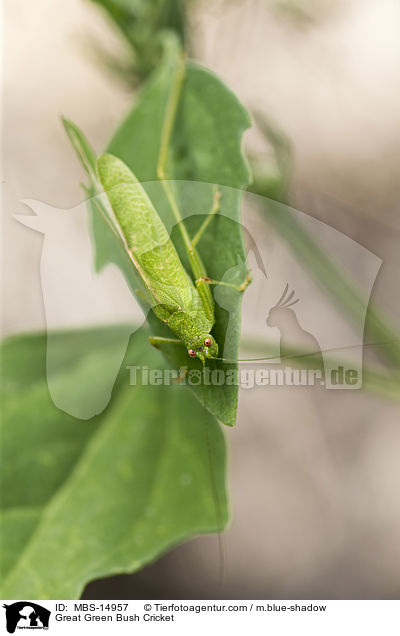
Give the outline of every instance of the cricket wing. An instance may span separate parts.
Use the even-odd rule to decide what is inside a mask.
[[[190,311],[193,301],[193,284],[185,271],[175,248],[162,221],[141,184],[127,166],[115,156],[105,153],[98,159],[97,166],[99,178],[109,201],[129,253],[155,304],[162,304],[172,311],[181,310]]]

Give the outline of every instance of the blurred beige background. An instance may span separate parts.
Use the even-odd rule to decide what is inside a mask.
[[[361,392],[281,388],[267,392],[242,390],[237,428],[226,433],[230,451],[230,480],[233,502],[233,524],[226,536],[226,571],[224,585],[217,585],[215,537],[202,537],[182,546],[139,574],[90,585],[86,596],[94,598],[178,597],[229,598],[396,598],[400,592],[400,479],[398,463],[400,436],[398,407]],[[361,243],[385,261],[372,295],[397,325],[400,312],[398,293],[399,260],[398,237],[400,71],[399,6],[398,0],[302,0],[305,13],[299,20],[277,0],[213,1],[194,2],[191,17],[196,57],[222,77],[246,105],[262,109],[291,137],[296,161],[292,198],[297,207],[318,217]],[[60,208],[72,208],[83,200],[78,182],[83,177],[58,119],[61,112],[80,124],[99,152],[133,101],[127,87],[109,75],[93,57],[90,38],[95,38],[114,51],[121,47],[117,37],[96,7],[83,0],[69,2],[6,0],[3,136],[3,268],[7,282],[3,291],[3,334],[46,327],[39,273],[42,237],[15,222],[11,214],[27,212],[20,199],[38,199]],[[110,302],[115,308],[115,321],[129,314],[123,293],[110,285]],[[261,148],[261,140],[250,130],[245,141],[248,147]],[[77,218],[76,237],[83,229]]]

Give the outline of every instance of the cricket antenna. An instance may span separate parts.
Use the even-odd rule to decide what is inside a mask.
[[[310,357],[314,356],[314,352],[309,352],[303,353],[299,352],[298,354],[291,353],[286,355],[277,355],[269,357],[263,357],[240,359],[233,359],[218,357],[213,359],[227,363],[250,362],[265,361],[267,362],[276,359],[297,359]],[[378,341],[374,342],[360,343],[352,345],[348,345],[322,349],[324,353],[353,349],[385,345],[400,342],[399,338],[390,340]]]
[[[203,361],[203,396],[204,404],[205,426],[205,437],[210,473],[210,479],[215,507],[217,530],[218,528],[218,542],[219,564],[219,573],[218,580],[220,585],[223,584],[225,572],[225,560],[224,556],[225,549],[222,531],[223,525],[221,505],[219,497],[215,473],[212,452],[212,448],[210,439],[209,420],[209,416],[207,408],[205,380],[205,364]]]

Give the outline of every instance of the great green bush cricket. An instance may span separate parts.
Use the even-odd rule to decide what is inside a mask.
[[[220,284],[231,288],[241,293],[251,281],[248,273],[241,285],[235,285],[210,279],[207,275],[206,269],[197,250],[197,246],[205,231],[218,213],[220,208],[220,191],[214,187],[213,201],[209,213],[191,239],[184,223],[171,183],[166,172],[166,163],[185,72],[185,61],[179,57],[174,69],[161,132],[157,173],[182,238],[187,254],[192,276],[185,270],[167,230],[145,190],[127,166],[117,157],[107,154],[97,159],[81,132],[70,122],[63,120],[66,131],[91,181],[91,187],[87,191],[93,203],[102,215],[127,254],[143,283],[146,298],[155,315],[169,327],[175,337],[168,338],[150,337],[150,343],[161,349],[170,344],[185,347],[190,357],[200,359],[204,368],[205,362],[218,357],[218,344],[211,332],[215,321],[214,312],[214,301],[210,286]],[[222,530],[224,523],[214,470],[209,438],[205,383],[203,385],[203,401],[205,408],[205,434],[218,529]]]
[[[96,201],[97,206],[128,254],[144,285],[146,298],[156,316],[170,328],[176,338],[150,337],[150,343],[159,348],[164,344],[184,345],[190,357],[200,359],[204,366],[206,359],[215,359],[218,355],[218,344],[211,333],[215,321],[213,296],[210,289],[210,285],[226,285],[242,293],[251,280],[248,273],[241,286],[210,279],[196,247],[206,229],[219,210],[220,193],[215,187],[212,208],[194,237],[190,239],[165,169],[168,153],[185,72],[185,60],[179,56],[174,71],[163,124],[157,169],[157,173],[180,231],[187,252],[194,282],[184,268],[174,245],[163,223],[146,192],[129,168],[119,158],[105,153],[97,161],[80,132],[73,124],[64,120],[67,132],[91,178],[93,190],[89,194],[105,192],[107,198],[105,202]]]

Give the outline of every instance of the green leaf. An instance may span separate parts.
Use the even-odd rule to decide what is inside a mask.
[[[211,207],[213,196],[213,184],[220,184],[221,195],[221,211],[212,221],[197,247],[207,270],[207,275],[213,279],[241,283],[246,273],[246,259],[240,222],[242,191],[249,181],[248,167],[241,151],[241,139],[243,132],[249,125],[248,115],[235,96],[213,74],[193,63],[188,63],[167,162],[167,175],[174,180],[175,190],[189,233],[193,236]],[[186,252],[172,214],[157,178],[157,164],[160,148],[162,129],[174,68],[174,61],[165,63],[142,91],[133,109],[112,140],[107,151],[122,159],[144,185],[153,203],[172,237],[184,266],[190,271]],[[224,357],[235,360],[238,356],[240,332],[242,294],[233,289],[215,287],[216,308],[214,334]],[[123,271],[133,292],[140,288],[138,278],[125,254],[121,250],[102,217],[93,210],[94,235],[97,251],[96,259],[98,270],[110,262],[116,263]],[[206,407],[224,424],[234,426],[236,419],[238,386],[216,386],[207,386]],[[168,358],[175,369],[185,365],[198,369],[198,362],[189,360],[184,348],[168,347]],[[152,335],[171,336],[171,332],[150,312],[148,319]],[[237,366],[210,360],[209,368],[228,370]],[[200,401],[205,402],[202,387],[191,387]]]
[[[208,429],[215,484],[211,480],[204,410],[187,390],[176,384],[165,386],[130,385],[126,365],[146,365],[161,369],[161,356],[157,351],[148,349],[148,332],[141,330],[132,337],[110,404],[102,415],[87,421],[77,420],[57,409],[48,395],[45,371],[46,336],[42,335],[17,336],[7,340],[2,347],[3,376],[2,391],[2,451],[1,472],[2,494],[1,525],[2,532],[1,595],[3,599],[24,597],[37,599],[78,598],[87,581],[114,573],[133,572],[154,560],[164,551],[192,535],[219,530],[228,521],[224,479],[225,467],[225,448],[222,433],[216,421],[208,415]],[[70,352],[69,364],[59,370],[69,380],[82,363],[79,346],[86,333],[73,331],[58,335],[59,347]],[[103,355],[93,360],[93,373],[102,365],[107,365],[109,347],[104,346]],[[108,328],[110,344],[120,329],[124,338],[127,328],[123,326]],[[108,330],[98,329],[99,343]],[[96,329],[89,332],[93,339]],[[218,498],[215,502],[214,485]]]

